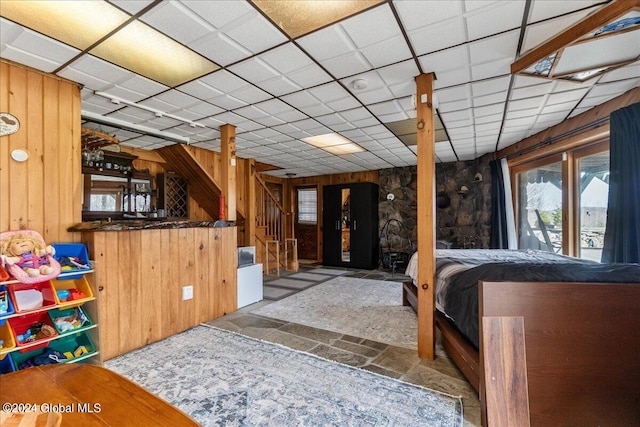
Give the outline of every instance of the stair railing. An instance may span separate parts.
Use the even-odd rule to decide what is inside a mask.
[[[268,188],[265,182],[256,174],[256,179],[258,183],[256,194],[256,223],[257,227],[264,227],[267,238],[265,242],[266,254],[266,265],[269,265],[270,254],[277,260],[276,264],[282,264],[288,269],[293,269],[297,272],[297,244],[294,234],[293,220],[291,223],[291,229],[288,238],[285,228],[287,216],[292,215],[292,213],[287,213],[274,195]],[[281,260],[279,254],[281,250],[285,251]],[[277,243],[269,246],[268,242]]]

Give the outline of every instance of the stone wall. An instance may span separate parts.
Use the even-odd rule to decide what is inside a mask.
[[[436,193],[439,197],[436,210],[436,238],[451,242],[454,248],[470,247],[488,248],[490,235],[491,190],[489,161],[492,155],[486,155],[476,160],[436,164]],[[380,244],[383,251],[389,246],[392,250],[404,251],[407,246],[406,242],[409,238],[415,251],[417,243],[417,167],[405,167],[379,170],[379,230],[382,231],[388,220],[392,220],[381,237]],[[389,194],[393,194],[393,200],[387,199]]]

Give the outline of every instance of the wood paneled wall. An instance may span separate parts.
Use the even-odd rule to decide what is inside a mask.
[[[98,318],[101,350],[103,361],[118,355],[160,340],[210,320],[220,317],[237,309],[236,271],[237,265],[235,227],[221,228],[189,228],[128,231],[84,232],[82,238],[88,249],[90,258],[95,261],[94,285],[98,308]],[[193,285],[193,299],[182,302],[182,286]]]
[[[14,134],[0,137],[0,231],[23,229],[33,229],[41,234],[47,243],[79,241],[80,234],[68,232],[67,228],[81,221],[82,186],[80,132],[80,90],[76,84],[4,61],[0,62],[0,111],[10,113],[20,121],[20,129]],[[26,162],[20,163],[11,159],[10,152],[18,148],[27,149],[30,155]]]

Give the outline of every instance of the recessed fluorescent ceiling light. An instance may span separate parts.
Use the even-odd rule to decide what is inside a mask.
[[[324,27],[379,4],[384,0],[343,0],[339,1],[331,0],[298,1],[284,0],[253,0],[252,2],[268,16],[277,25],[282,29],[292,38],[296,38],[319,28]]]
[[[356,153],[365,151],[363,148],[337,133],[326,134],[304,138],[302,140],[314,146],[322,149],[333,154],[340,155]]]
[[[177,86],[185,82],[217,70],[219,66],[139,21],[133,21],[90,51],[90,53],[172,87]]]
[[[140,21],[133,20],[89,51],[93,55],[164,84],[173,87],[219,69],[219,66],[164,35]],[[132,17],[107,3],[100,1],[9,1],[3,0],[0,15],[17,23],[77,48],[85,50],[122,25]]]
[[[108,2],[98,1],[87,2],[81,1],[9,1],[3,0],[0,9],[0,15],[17,23],[70,45],[78,49],[84,50],[130,19],[129,15],[112,6]]]

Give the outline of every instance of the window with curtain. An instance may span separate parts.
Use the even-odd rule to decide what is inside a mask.
[[[298,189],[297,194],[298,206],[297,219],[299,223],[312,224],[317,224],[317,188],[309,188],[307,189]]]
[[[580,238],[577,255],[582,258],[600,262],[602,253],[607,216],[607,208],[609,188],[609,150],[599,153],[581,156],[576,156],[578,168],[578,184],[580,189],[578,197],[579,214],[578,219],[578,226]]]

